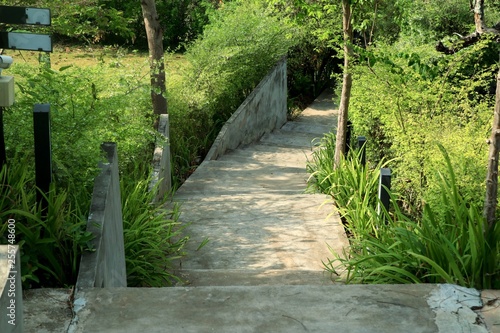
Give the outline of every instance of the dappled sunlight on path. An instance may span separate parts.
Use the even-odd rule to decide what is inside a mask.
[[[282,128],[265,135],[257,143],[228,152],[217,160],[205,161],[177,192],[173,200],[182,203],[181,221],[190,223],[186,231],[191,237],[188,254],[179,264],[179,274],[192,285],[208,285],[285,284],[289,275],[291,282],[320,284],[331,283],[321,263],[332,257],[328,245],[339,253],[348,244],[338,215],[334,214],[332,205],[322,205],[327,197],[321,194],[305,194],[307,178],[306,162],[314,147],[314,142],[335,126],[336,112],[330,95],[323,94],[293,122],[286,123]],[[198,251],[197,246],[207,238],[209,242]]]

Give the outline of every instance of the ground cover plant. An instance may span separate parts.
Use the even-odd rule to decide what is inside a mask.
[[[170,203],[168,195],[154,205],[155,189],[149,190],[150,178],[146,176],[137,175],[129,180],[121,182],[121,192],[127,194],[122,199],[125,251],[127,275],[127,285],[131,287],[157,287],[170,286],[182,280],[173,273],[175,260],[184,255],[183,248],[189,238],[184,232],[186,225],[179,222],[180,208],[178,204]],[[133,172],[139,173],[144,172],[145,165],[138,165]]]

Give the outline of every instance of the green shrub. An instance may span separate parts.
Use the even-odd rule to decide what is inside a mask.
[[[413,209],[416,215],[422,208],[424,194],[428,203],[438,203],[440,198],[432,169],[441,169],[444,165],[436,143],[444,145],[450,156],[457,178],[457,184],[466,197],[474,201],[480,201],[484,185],[487,148],[485,141],[490,127],[494,98],[487,92],[495,76],[490,74],[497,66],[491,63],[489,54],[493,46],[487,40],[470,50],[465,50],[452,58],[439,55],[426,46],[411,49],[403,43],[389,47],[381,45],[362,57],[363,62],[356,67],[349,114],[356,134],[368,137],[367,151],[369,159],[376,162],[382,158],[396,159],[390,166],[396,176],[393,186],[400,193],[408,210]],[[479,59],[484,66],[474,65],[472,59]],[[369,61],[371,66],[364,65]]]
[[[271,15],[256,1],[237,1],[228,3],[212,14],[210,25],[206,26],[203,34],[188,47],[185,55],[187,62],[182,69],[183,75],[169,78],[168,92],[169,110],[171,118],[171,149],[182,179],[188,176],[208,151],[223,124],[239,106],[269,71],[288,50],[294,44],[287,26]]]
[[[119,158],[121,170],[126,170],[133,161],[150,155],[155,136],[151,126],[152,120],[148,106],[149,89],[146,82],[137,81],[138,75],[130,68],[121,68],[119,79],[109,73],[118,70],[110,64],[103,63],[94,67],[80,68],[75,66],[65,67],[55,70],[42,66],[37,67],[25,64],[16,64],[11,71],[15,78],[19,89],[14,106],[7,109],[4,116],[6,148],[9,159],[20,152],[33,157],[33,122],[32,112],[34,103],[51,103],[51,137],[54,178],[59,187],[66,188],[70,191],[84,191],[90,196],[98,163],[102,158],[99,147],[102,142],[108,141],[119,142]]]

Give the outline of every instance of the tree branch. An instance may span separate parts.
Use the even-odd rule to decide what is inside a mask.
[[[466,36],[460,38],[460,39],[457,43],[453,43],[450,47],[445,46],[440,40],[436,46],[436,50],[443,53],[448,54],[453,54],[464,48],[474,44],[479,41],[484,33],[497,35],[497,42],[500,42],[500,22],[493,27],[492,28],[488,28],[485,23],[484,8],[484,0],[470,0],[470,6],[471,10],[474,14],[475,32]]]
[[[492,34],[497,35],[496,41],[500,43],[500,31],[495,28],[485,28],[483,33],[475,32],[465,36],[461,37],[460,40],[454,43],[450,46],[445,46],[440,40],[436,45],[435,49],[439,52],[447,54],[454,54],[462,49],[472,45],[479,41],[484,34]]]

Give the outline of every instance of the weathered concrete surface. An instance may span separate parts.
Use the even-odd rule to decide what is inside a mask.
[[[282,286],[232,286],[220,287],[216,286],[142,289],[136,288],[120,289],[96,289],[84,290],[81,294],[85,299],[86,303],[79,313],[79,324],[76,332],[116,333],[139,332],[203,333],[207,332],[228,333],[300,333],[305,332],[380,333],[430,333],[461,332],[486,333],[485,327],[475,324],[474,312],[469,308],[476,305],[480,298],[471,290],[448,285],[374,285]],[[435,295],[446,295],[447,299],[430,305],[429,300]]]
[[[306,170],[306,162],[313,149],[314,141],[335,126],[336,113],[330,95],[325,94],[314,104],[303,112],[298,123],[288,123],[282,128],[265,135],[255,144],[227,152],[217,160],[206,160],[175,194],[174,201],[182,203],[180,221],[191,223],[185,231],[191,238],[187,257],[179,263],[179,273],[191,285],[265,285],[283,283],[324,285],[331,278],[324,273],[323,263],[333,257],[328,246],[339,254],[348,243],[338,215],[333,214],[333,206],[324,204],[328,197],[320,194],[304,194],[308,177]],[[208,243],[199,250],[198,245],[206,239]]]
[[[241,145],[248,144],[258,140],[262,135],[282,126],[286,122],[287,112],[287,73],[286,58],[283,58],[266,76],[245,100],[224,125],[204,160],[216,160],[228,150],[235,149]]]
[[[24,333],[57,333],[66,332],[72,319],[72,289],[32,289],[25,291],[23,296],[24,306]]]
[[[24,332],[23,325],[23,305],[21,277],[21,272],[20,249],[17,245],[1,245],[0,248],[0,332],[5,333],[20,333]],[[15,222],[8,224],[14,226]]]
[[[478,313],[484,322],[487,328],[490,333],[500,333],[500,290],[483,290],[481,293],[481,298],[483,303],[483,307],[477,310]]]

